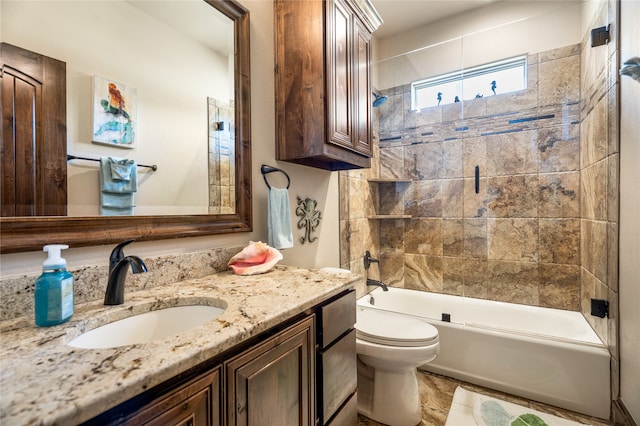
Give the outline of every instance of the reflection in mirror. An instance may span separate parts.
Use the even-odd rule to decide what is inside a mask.
[[[59,1],[39,2],[3,1],[3,15],[7,17],[7,25],[3,25],[3,39],[19,47],[62,61],[66,64],[67,150],[69,154],[97,159],[107,157],[132,160],[142,164],[157,164],[158,172],[132,168],[141,173],[134,193],[135,215],[175,214],[205,214],[209,212],[208,176],[215,176],[208,170],[207,151],[207,98],[216,98],[228,104],[233,102],[233,22],[203,1],[134,1],[78,2]],[[87,216],[103,214],[105,181],[99,179],[98,162],[72,161],[68,165],[68,216]],[[114,138],[119,134],[105,126],[118,124],[123,115],[129,119],[130,139],[123,143]],[[112,105],[114,96],[108,83],[124,105],[122,110]],[[106,42],[103,29],[108,22],[109,34]],[[101,101],[112,110],[102,110]],[[55,43],[51,42],[50,34],[56,34]]]
[[[210,214],[232,213],[235,209],[235,149],[234,145],[235,131],[233,102],[225,103],[209,97],[208,102],[209,122],[208,120],[209,140],[208,144],[209,160],[209,210]]]
[[[100,195],[97,162],[72,160],[68,166],[68,215],[75,217],[2,218],[2,252],[37,249],[53,240],[68,243],[74,246],[104,244],[132,237],[138,240],[251,231],[249,13],[234,0],[172,1],[126,1],[90,2],[41,1],[26,2],[7,0],[0,4],[3,41],[67,62],[67,148],[69,154],[96,159],[104,156],[133,159],[141,164],[157,164],[158,172],[139,169],[138,190],[135,195],[135,215],[131,217],[99,217]],[[137,89],[138,113],[137,144],[132,150],[92,142],[92,79],[94,74],[129,84]],[[61,42],[65,39],[85,48],[80,54]],[[229,30],[227,36],[210,32],[224,27]],[[181,23],[169,23],[168,17],[180,17]],[[210,17],[211,12],[223,15],[223,19]]]

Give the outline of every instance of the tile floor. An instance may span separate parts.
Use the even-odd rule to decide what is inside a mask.
[[[423,416],[421,426],[444,426],[449,408],[451,404],[456,387],[460,385],[472,391],[495,397],[517,404],[527,406],[533,409],[592,426],[607,426],[611,424],[602,420],[558,408],[478,386],[446,377],[426,372],[418,371]],[[381,424],[359,414],[358,426],[380,426]],[[470,426],[468,425],[454,425],[458,426]]]

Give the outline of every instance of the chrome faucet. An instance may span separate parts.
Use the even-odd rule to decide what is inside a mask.
[[[369,286],[378,286],[382,288],[384,292],[385,291],[388,291],[388,289],[387,285],[380,281],[368,278],[366,281],[366,285]]]
[[[134,274],[147,272],[147,268],[143,260],[137,256],[124,256],[123,247],[135,241],[131,239],[118,244],[112,251],[110,257],[108,283],[105,295],[104,305],[118,305],[124,303],[124,285],[129,264],[131,269]]]

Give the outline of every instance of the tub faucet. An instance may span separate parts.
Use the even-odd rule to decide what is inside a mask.
[[[147,272],[147,268],[143,260],[137,256],[125,256],[122,248],[136,240],[126,240],[115,247],[111,253],[110,258],[108,283],[105,295],[104,305],[118,305],[124,303],[124,285],[129,265],[131,266],[131,270],[135,274]]]
[[[371,255],[369,251],[367,250],[364,255],[363,261],[365,270],[369,269],[370,265],[373,263],[379,263],[379,260],[375,258],[371,257]]]
[[[388,289],[387,285],[380,281],[368,278],[366,282],[366,285],[369,286],[378,286],[382,288],[384,292],[385,291],[388,291]]]

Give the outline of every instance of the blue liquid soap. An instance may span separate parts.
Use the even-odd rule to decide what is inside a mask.
[[[68,245],[47,245],[42,249],[48,253],[48,258],[43,264],[43,272],[38,278],[35,283],[35,322],[37,326],[51,326],[63,323],[69,320],[73,314],[74,308],[74,276],[66,270],[66,260],[59,256],[62,249],[67,249]]]

